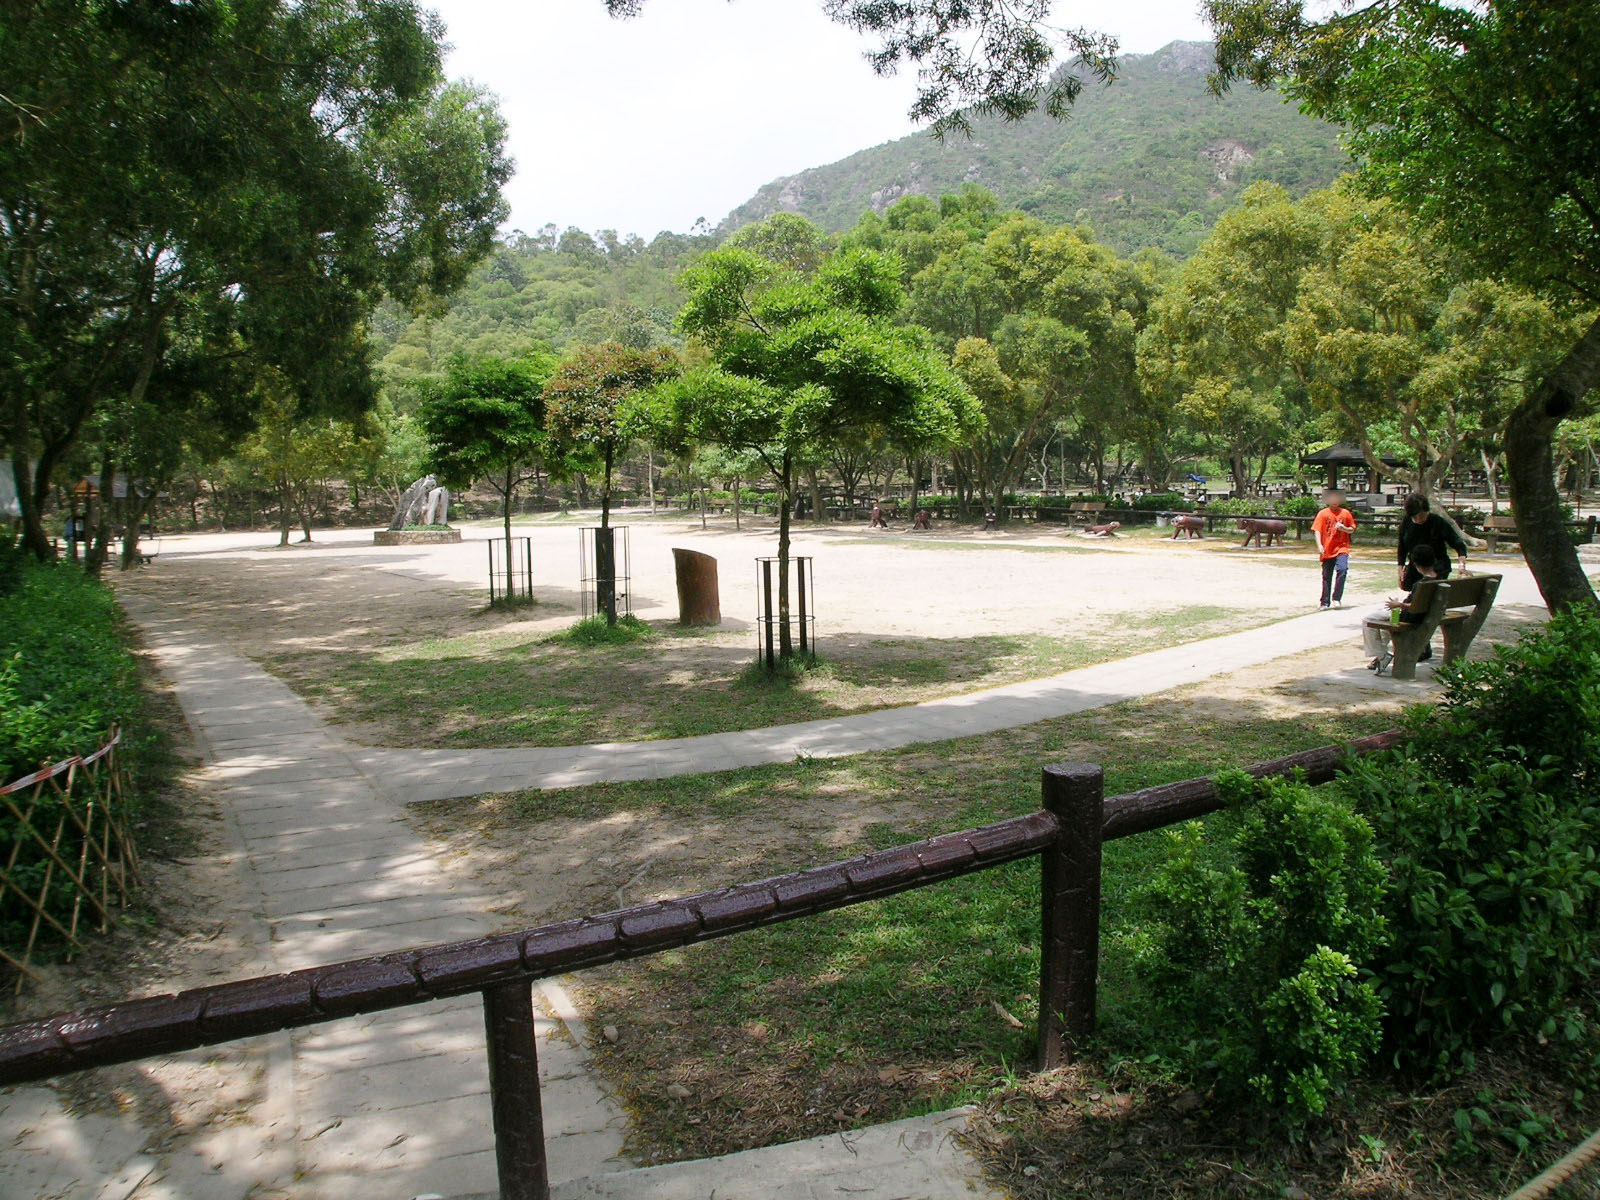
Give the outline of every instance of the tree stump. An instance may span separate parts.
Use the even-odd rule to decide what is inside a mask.
[[[687,626],[714,626],[720,624],[720,600],[716,559],[708,554],[681,548],[674,548],[677,590],[680,608],[680,623]]]

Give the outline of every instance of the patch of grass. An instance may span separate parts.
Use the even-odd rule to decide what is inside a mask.
[[[714,1154],[890,1119],[984,1096],[1029,1055],[1037,1011],[1038,869],[1030,860],[887,899],[586,974],[582,986],[594,1022],[619,1026],[621,1041],[596,1050],[637,1120],[633,1151],[652,1161]],[[840,760],[814,760],[686,778],[606,785],[502,798],[506,836],[525,839],[524,826],[557,816],[661,815],[670,828],[691,828],[702,819],[787,814],[796,831],[787,849],[769,862],[772,872],[792,869],[1038,808],[1040,763],[1068,758],[1105,761],[1110,793],[1203,774],[1388,727],[1394,714],[1267,718],[1245,706],[1223,706],[1212,715],[1185,710],[1181,756],[1159,731],[1171,721],[1168,702],[1133,702],[1022,730]],[[1159,838],[1143,837],[1108,845],[1105,870],[1103,1004],[1114,1021],[1127,946],[1130,890],[1163,853]],[[825,797],[849,796],[847,807],[916,814],[868,824],[850,845],[831,841]],[[674,1080],[691,1089],[694,1123],[659,1097]],[[730,883],[711,867],[684,889]],[[449,804],[431,807],[430,820],[442,819]]]
[[[523,592],[507,595],[497,595],[490,602],[488,607],[492,610],[512,610],[537,607],[539,602],[536,596],[530,593]]]
[[[648,624],[629,613],[618,618],[613,625],[602,614],[584,618],[567,629],[547,636],[544,640],[548,643],[587,647],[628,645],[651,638],[656,631]]]
[[[545,637],[526,630],[486,630],[364,650],[321,648],[273,655],[266,665],[342,723],[380,726],[382,744],[454,747],[561,744],[679,737],[813,720],[884,708],[1052,674],[1261,624],[1284,613],[1229,610],[1217,605],[1194,605],[1168,613],[1131,616],[1101,636],[989,635],[966,638],[832,638],[823,643],[827,654],[814,664],[796,664],[774,678],[754,663],[749,642],[670,623],[619,622],[616,641],[599,621]]]

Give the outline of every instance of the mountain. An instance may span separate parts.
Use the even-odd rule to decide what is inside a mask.
[[[1219,99],[1206,89],[1213,53],[1209,44],[1178,41],[1152,54],[1124,56],[1118,81],[1106,87],[1086,86],[1065,122],[1037,113],[1017,122],[975,121],[970,139],[955,134],[941,143],[923,132],[770,182],[724,220],[718,232],[725,233],[779,211],[797,211],[829,230],[845,229],[869,209],[881,212],[904,194],[942,195],[974,182],[997,195],[1003,207],[1018,208],[1051,222],[1088,223],[1099,238],[1126,254],[1150,244],[1182,256],[1194,250],[1216,219],[1249,183],[1264,179],[1280,183],[1297,196],[1330,183],[1348,164],[1334,127],[1304,115],[1276,94],[1242,86]]]

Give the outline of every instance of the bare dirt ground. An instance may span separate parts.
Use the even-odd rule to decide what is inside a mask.
[[[248,534],[168,538],[154,568],[119,584],[178,608],[196,630],[247,654],[300,691],[346,738],[368,744],[451,748],[650,739],[815,719],[953,695],[1270,622],[1315,606],[1317,569],[1303,547],[1247,552],[1231,541],[1159,542],[1148,536],[1099,541],[1035,526],[1000,535],[953,529],[914,537],[841,526],[800,530],[795,552],[814,559],[818,644],[825,666],[787,690],[753,686],[742,676],[754,658],[754,559],[773,550],[771,530],[698,529],[677,519],[642,522],[631,529],[633,610],[657,627],[649,643],[599,653],[546,640],[578,615],[576,522],[548,520],[522,527],[534,546],[536,608],[506,612],[484,605],[485,541],[421,548],[375,548],[360,531],[329,531],[311,545],[279,549]],[[715,631],[679,631],[670,549],[681,545],[715,554],[721,564],[724,624]],[[1384,568],[1374,561],[1352,572],[1352,598],[1385,585]]]

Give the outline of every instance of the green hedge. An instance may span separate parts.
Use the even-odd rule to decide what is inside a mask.
[[[1483,660],[1446,667],[1442,703],[1412,714],[1404,747],[1361,760],[1327,788],[1229,778],[1230,814],[1167,832],[1171,853],[1142,890],[1146,919],[1136,945],[1143,1044],[1192,1076],[1299,1121],[1322,1111],[1343,1080],[1376,1062],[1381,1032],[1384,1062],[1432,1076],[1469,1068],[1480,1050],[1507,1035],[1580,1050],[1594,1038],[1600,959],[1600,617],[1574,612]]]
[[[24,563],[11,593],[0,596],[0,777],[7,781],[37,769],[40,765],[98,749],[111,725],[124,722],[134,713],[138,695],[136,666],[123,641],[120,614],[110,591],[74,565]]]

